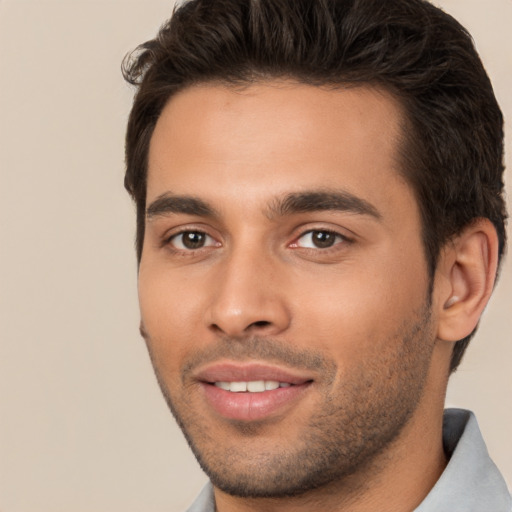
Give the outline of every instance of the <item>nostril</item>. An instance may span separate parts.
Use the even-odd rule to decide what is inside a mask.
[[[232,337],[244,336],[253,331],[255,332],[265,330],[272,327],[273,323],[274,322],[261,320],[262,321],[256,321],[249,324],[244,327],[242,326],[235,327],[234,329],[230,329],[228,324],[224,329],[221,324],[212,323],[209,327],[212,331],[218,334],[227,334]]]
[[[255,327],[266,327],[272,324],[268,321],[257,321],[250,324],[248,328]]]
[[[216,324],[212,324],[210,327],[213,331],[218,332],[222,332],[222,329]]]

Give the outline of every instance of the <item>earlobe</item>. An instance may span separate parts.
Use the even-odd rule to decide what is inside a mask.
[[[498,254],[498,240],[495,228],[488,219],[478,219],[454,239],[449,242],[442,253],[437,270],[443,274],[442,278],[444,285],[439,293],[438,302],[442,307],[440,307],[437,338],[442,340],[455,342],[469,335],[475,329],[492,292],[496,275]]]

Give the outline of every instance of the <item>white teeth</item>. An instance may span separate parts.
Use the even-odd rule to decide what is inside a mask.
[[[266,387],[264,381],[251,381],[247,383],[247,391],[252,392],[261,392],[265,391]]]
[[[292,385],[286,382],[270,381],[262,381],[234,382],[228,382],[224,381],[214,382],[215,386],[227,391],[236,392],[255,392],[255,393],[278,389],[279,388],[289,387]]]
[[[277,381],[266,381],[265,384],[265,389],[268,390],[273,390],[279,388],[279,382]]]
[[[231,382],[230,385],[230,391],[235,392],[246,392],[247,390],[247,382]]]

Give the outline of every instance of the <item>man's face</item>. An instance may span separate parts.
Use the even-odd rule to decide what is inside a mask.
[[[428,294],[429,287],[417,205],[411,189],[399,175],[397,157],[400,134],[400,111],[389,95],[367,88],[331,90],[289,83],[269,83],[236,90],[213,84],[186,89],[171,99],[159,119],[150,146],[147,197],[148,212],[139,279],[142,324],[155,371],[164,394],[198,459],[216,486],[232,494],[246,496],[285,496],[320,486],[362,469],[399,437],[424,400],[435,336]]]

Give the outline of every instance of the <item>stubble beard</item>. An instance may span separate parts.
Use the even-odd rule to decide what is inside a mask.
[[[417,408],[423,393],[435,340],[431,326],[430,304],[426,303],[423,309],[386,342],[385,346],[395,347],[368,361],[363,361],[360,368],[351,368],[338,387],[325,393],[319,403],[316,415],[308,420],[302,429],[303,434],[281,449],[260,450],[248,454],[244,448],[266,428],[265,422],[230,422],[231,428],[235,430],[243,443],[225,446],[213,437],[205,416],[189,407],[185,399],[173,396],[154,363],[155,372],[165,399],[202,469],[209,477],[214,486],[231,495],[246,498],[280,498],[298,496],[323,487],[342,486],[347,477],[364,472],[379,471],[372,464],[399,436]],[[327,380],[334,380],[337,370],[336,363],[312,352],[300,353],[267,338],[252,338],[246,342],[226,340],[218,352],[225,356],[228,351],[233,358],[259,357],[263,359],[278,359],[296,364],[303,360],[303,366],[321,366]]]

